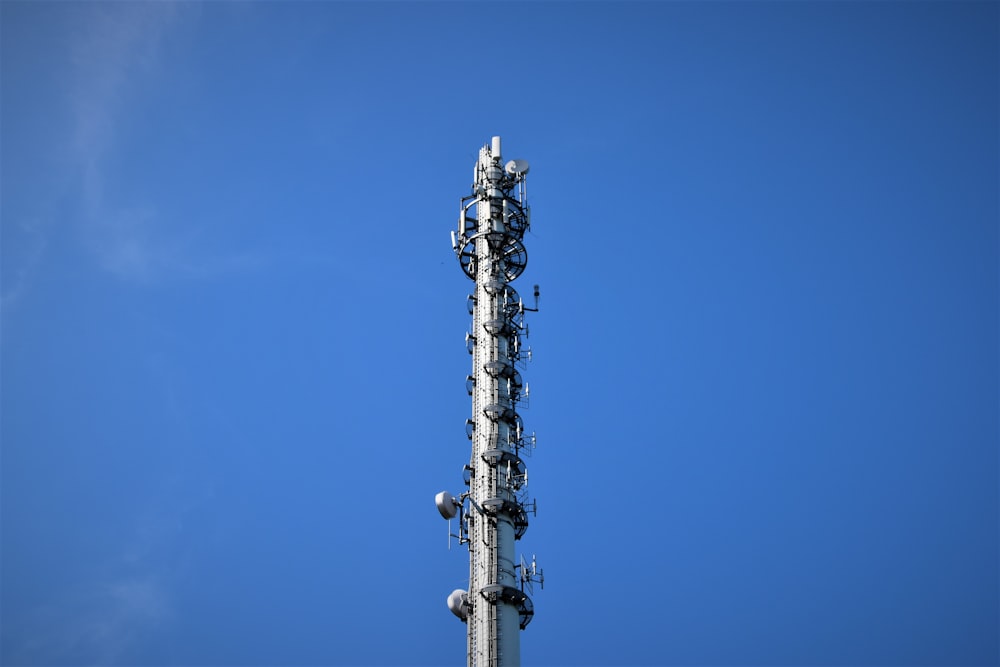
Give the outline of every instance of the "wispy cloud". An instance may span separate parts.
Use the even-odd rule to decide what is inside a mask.
[[[147,279],[163,262],[153,231],[157,213],[152,203],[140,208],[122,206],[109,198],[106,183],[108,177],[107,160],[119,141],[115,131],[138,79],[156,74],[161,44],[178,17],[178,5],[166,2],[144,3],[98,4],[88,17],[89,27],[72,49],[73,75],[70,84],[70,99],[75,124],[72,149],[81,189],[87,243],[103,268],[124,278]]]
[[[48,242],[43,223],[37,219],[18,221],[17,232],[22,241],[19,245],[21,251],[15,255],[11,253],[5,253],[4,262],[12,262],[14,266],[8,266],[0,294],[0,312],[7,313],[12,306],[18,302],[29,288]],[[9,242],[9,235],[5,234],[5,242]]]
[[[3,656],[11,664],[86,664],[107,665],[121,663],[142,639],[155,632],[171,620],[173,614],[168,585],[161,574],[146,572],[81,582],[43,604],[36,604],[19,623],[20,627],[8,629]]]
[[[191,518],[215,499],[215,486],[203,477],[185,473],[164,475],[153,497],[144,502],[145,509],[132,513],[131,528],[120,540],[108,545],[106,556],[84,568],[70,586],[50,588],[27,608],[7,616],[3,634],[3,663],[13,665],[112,665],[169,662],[169,657],[150,653],[149,644],[158,645],[168,636],[180,612],[176,592],[189,579],[193,547],[184,540]]]
[[[188,220],[176,220],[177,212],[154,200],[121,201],[115,178],[118,174],[111,166],[113,157],[142,149],[128,145],[118,131],[131,116],[136,97],[170,65],[164,58],[164,47],[182,22],[191,20],[198,7],[187,3],[150,2],[96,4],[89,27],[71,51],[74,70],[70,86],[70,103],[74,120],[72,158],[78,177],[86,245],[101,268],[125,280],[141,282],[166,278],[199,278],[256,268],[262,261],[244,251],[208,254],[198,246],[196,226]]]
[[[259,269],[270,257],[271,250],[224,247],[204,240],[217,237],[211,223],[178,209],[177,201],[191,201],[192,192],[171,198],[171,183],[158,182],[144,189],[143,173],[128,172],[129,183],[141,186],[124,188],[122,166],[141,163],[145,147],[136,145],[133,132],[146,121],[137,112],[159,88],[154,84],[179,65],[168,56],[179,39],[186,39],[197,26],[201,10],[197,4],[166,2],[84,3],[49,6],[47,12],[58,11],[62,22],[36,16],[29,5],[21,5],[22,31],[57,30],[56,24],[74,26],[51,41],[60,51],[42,56],[31,51],[27,41],[8,47],[21,58],[9,58],[8,67],[37,68],[37,79],[46,82],[39,88],[10,89],[31,76],[9,77],[4,83],[4,98],[17,99],[24,118],[34,111],[44,118],[44,131],[31,126],[16,145],[5,148],[5,168],[13,174],[22,160],[33,168],[24,170],[29,188],[4,193],[3,283],[0,287],[0,304],[6,317],[30,292],[39,274],[65,266],[64,258],[53,253],[80,250],[93,267],[128,282],[141,283],[178,279],[199,280]],[[220,210],[216,202],[206,202],[197,210]]]

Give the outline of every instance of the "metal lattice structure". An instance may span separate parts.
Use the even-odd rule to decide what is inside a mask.
[[[475,292],[468,297],[473,326],[466,339],[474,370],[467,378],[467,388],[472,399],[472,415],[465,430],[472,443],[472,457],[463,474],[468,490],[456,498],[443,491],[434,500],[445,519],[459,518],[459,532],[453,536],[468,547],[470,556],[469,589],[454,591],[448,598],[448,606],[467,626],[469,667],[512,667],[520,664],[520,633],[534,616],[531,585],[544,579],[535,562],[515,561],[514,543],[523,536],[537,505],[527,495],[527,468],[523,459],[535,448],[535,435],[526,433],[518,408],[527,405],[528,387],[520,375],[532,353],[523,342],[526,337],[525,313],[537,311],[538,285],[534,287],[535,308],[528,308],[510,284],[524,272],[528,258],[522,239],[531,222],[525,185],[528,163],[520,159],[502,163],[499,137],[493,137],[491,143],[481,148],[475,167],[472,193],[461,200],[458,232],[452,232],[452,244],[464,273],[475,282]]]

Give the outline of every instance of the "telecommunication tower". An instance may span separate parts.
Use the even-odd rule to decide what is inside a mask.
[[[472,456],[462,475],[469,489],[456,498],[444,490],[434,498],[439,511],[448,521],[458,516],[458,534],[450,535],[469,547],[469,590],[456,589],[446,598],[449,609],[467,625],[467,659],[469,667],[513,667],[520,664],[520,630],[526,627],[535,613],[529,595],[535,582],[543,584],[543,574],[534,561],[515,560],[514,543],[523,536],[528,526],[528,515],[536,512],[536,504],[527,497],[527,469],[523,459],[535,448],[535,436],[526,432],[517,408],[526,404],[530,390],[520,375],[532,353],[524,343],[527,333],[525,312],[537,312],[538,286],[534,285],[534,307],[527,308],[510,283],[524,272],[528,258],[522,238],[530,223],[525,181],[529,163],[523,160],[502,161],[500,137],[493,137],[491,143],[481,148],[475,167],[472,193],[461,199],[458,229],[451,234],[453,247],[464,273],[476,283],[467,303],[473,327],[465,337],[473,368],[465,383],[472,400],[472,417],[466,422],[466,433],[472,444]]]

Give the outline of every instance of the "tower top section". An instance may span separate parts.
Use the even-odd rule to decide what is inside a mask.
[[[522,239],[530,224],[530,208],[527,202],[526,181],[529,165],[526,160],[516,159],[503,163],[500,136],[494,136],[490,143],[481,147],[475,167],[471,194],[461,199],[457,233],[452,231],[452,244],[463,270],[470,279],[477,280],[480,259],[486,257],[486,245],[492,252],[488,255],[498,257],[497,276],[507,282],[515,279],[526,269],[527,255]]]

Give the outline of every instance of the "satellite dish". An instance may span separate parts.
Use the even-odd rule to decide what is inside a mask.
[[[516,159],[506,163],[505,167],[505,171],[512,176],[522,176],[528,173],[529,169],[529,164],[526,160]]]
[[[449,520],[457,516],[459,506],[454,498],[446,491],[442,491],[435,496],[435,503],[440,514],[444,518]]]
[[[467,591],[460,589],[456,589],[447,597],[447,604],[450,611],[463,621],[466,621],[468,609],[468,596]]]

